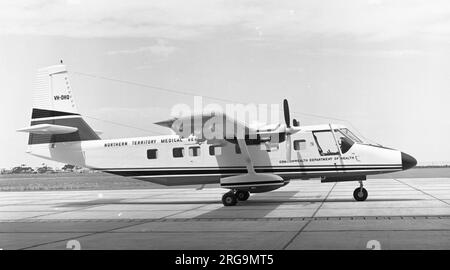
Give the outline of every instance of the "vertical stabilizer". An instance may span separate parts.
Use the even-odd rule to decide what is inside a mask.
[[[31,126],[48,124],[53,125],[77,128],[75,132],[63,134],[39,134],[30,132],[29,140],[29,144],[36,144],[92,140],[96,140],[100,139],[91,127],[86,123],[78,112],[74,99],[72,90],[69,81],[68,73],[65,65],[55,65],[38,70],[33,95],[33,105],[31,119]]]

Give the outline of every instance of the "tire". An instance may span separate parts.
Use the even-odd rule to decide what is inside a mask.
[[[245,201],[250,197],[250,193],[248,191],[244,191],[238,190],[235,194],[236,197],[238,201]]]
[[[234,193],[232,192],[228,192],[223,195],[222,200],[224,206],[233,206],[237,204],[237,199]]]
[[[359,187],[355,189],[353,193],[354,199],[357,201],[365,201],[367,199],[368,195],[368,193],[366,189],[364,188],[362,188],[362,191]]]

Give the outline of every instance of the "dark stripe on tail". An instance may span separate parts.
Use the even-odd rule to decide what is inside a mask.
[[[58,111],[39,109],[33,108],[32,113],[32,119],[44,118],[48,117],[67,116],[74,115],[78,115],[80,114],[72,113]]]

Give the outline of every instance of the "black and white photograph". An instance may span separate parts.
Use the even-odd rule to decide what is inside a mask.
[[[202,268],[216,264],[272,265],[278,263],[276,253],[295,250],[449,250],[450,243],[450,2],[435,0],[144,0],[0,0],[0,253],[10,250],[121,250],[178,251],[170,259],[171,265],[196,265]],[[214,256],[189,256],[191,251],[220,251]]]

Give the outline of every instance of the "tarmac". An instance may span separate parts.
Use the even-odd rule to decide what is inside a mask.
[[[400,179],[370,179],[364,183],[370,197],[364,202],[355,202],[352,196],[353,190],[359,185],[355,182],[323,183],[316,181],[292,181],[289,185],[272,192],[252,195],[249,200],[232,207],[223,207],[221,197],[226,190],[218,188],[208,188],[197,190],[193,188],[163,189],[71,191],[0,192],[0,248],[5,250],[12,249],[180,249],[221,249],[226,250],[247,249],[251,250],[286,249],[450,249],[450,178],[404,178]]]

